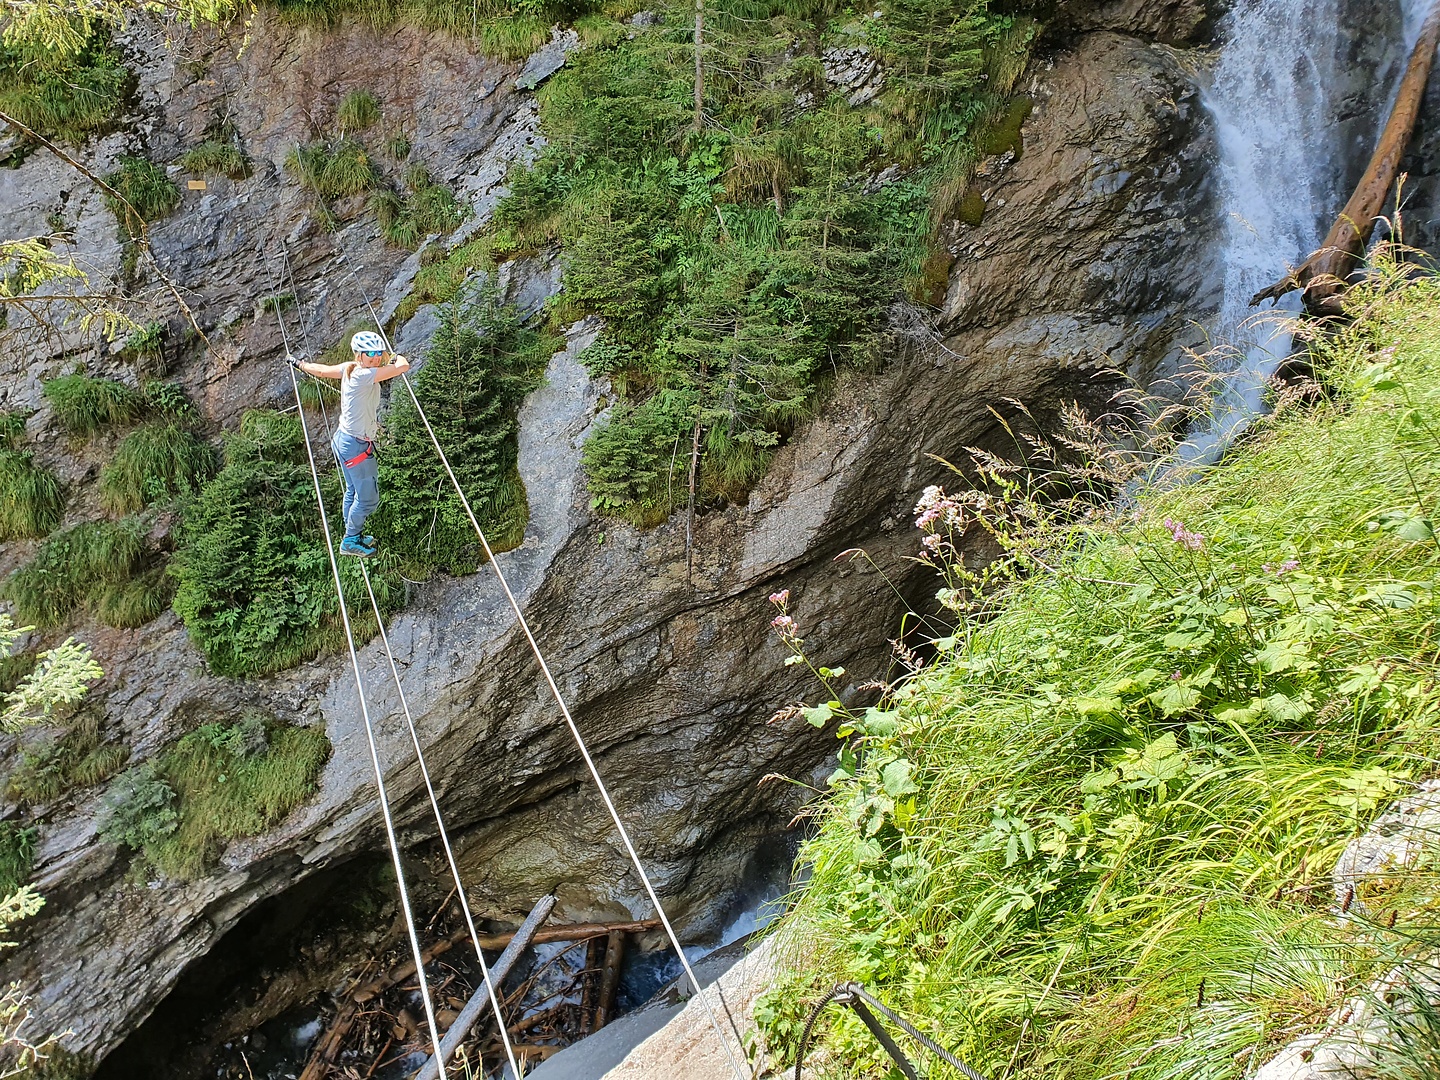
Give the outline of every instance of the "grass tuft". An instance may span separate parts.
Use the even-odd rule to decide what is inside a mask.
[[[46,741],[26,748],[7,782],[6,797],[27,805],[48,805],[70,791],[96,786],[104,782],[122,769],[130,755],[129,749],[119,744],[102,742],[98,717],[93,712],[85,711],[70,731],[58,740]]]
[[[215,454],[208,445],[188,431],[172,422],[153,422],[137,428],[125,437],[101,472],[100,483],[101,498],[107,511],[121,515],[133,513],[157,501],[192,495],[215,470]]]
[[[27,883],[33,863],[33,855],[36,832],[35,828],[24,828],[12,821],[0,822],[0,896],[9,896]]]
[[[354,133],[370,129],[381,117],[381,110],[379,101],[374,94],[364,90],[356,90],[348,94],[342,99],[337,108],[335,122],[342,133]]]
[[[138,237],[143,231],[145,224],[163,217],[177,206],[181,197],[179,188],[168,176],[163,168],[144,158],[133,156],[121,156],[117,169],[105,176],[105,181],[116,194],[105,194],[105,203],[116,216],[126,234],[132,238]]]
[[[247,178],[251,172],[249,160],[233,141],[211,138],[186,151],[177,162],[185,171],[203,176],[224,176],[237,180]]]
[[[144,402],[140,393],[125,384],[105,379],[95,379],[80,373],[47,381],[43,385],[43,393],[63,430],[73,435],[91,435],[108,426],[129,423],[141,414]]]
[[[119,524],[103,521],[83,523],[49,536],[30,561],[13,572],[4,584],[4,595],[14,603],[20,622],[43,627],[59,626],[79,609],[102,602],[108,590],[125,586],[144,562],[144,545],[139,524],[131,520]]]
[[[7,540],[44,537],[59,525],[63,512],[64,498],[59,480],[50,472],[35,464],[30,453],[0,448],[0,540]]]

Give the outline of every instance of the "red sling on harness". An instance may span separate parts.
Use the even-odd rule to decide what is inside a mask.
[[[354,467],[374,454],[374,443],[366,439],[366,447],[365,451],[343,462],[346,468]]]

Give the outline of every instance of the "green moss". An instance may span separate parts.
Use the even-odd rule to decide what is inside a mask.
[[[1012,151],[1017,161],[1023,153],[1023,125],[1033,111],[1034,105],[1033,99],[1025,96],[1020,96],[1013,99],[999,118],[987,127],[981,144],[984,154],[997,155]]]
[[[128,423],[138,418],[143,410],[144,403],[142,395],[131,387],[113,380],[97,379],[80,374],[45,381],[42,391],[61,427],[68,433],[78,435],[91,435],[108,426]]]
[[[982,193],[977,189],[973,188],[965,192],[958,204],[955,217],[967,226],[978,227],[983,221],[987,205]]]
[[[30,453],[0,448],[0,541],[46,536],[59,525],[63,511],[64,499],[60,482],[52,473],[35,464]]]

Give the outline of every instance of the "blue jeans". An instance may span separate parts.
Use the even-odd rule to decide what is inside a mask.
[[[338,431],[332,441],[332,448],[343,468],[346,484],[342,508],[342,515],[347,537],[358,537],[362,535],[364,521],[377,507],[379,502],[378,479],[378,462],[373,452],[355,465],[344,464],[365,452],[368,442]]]

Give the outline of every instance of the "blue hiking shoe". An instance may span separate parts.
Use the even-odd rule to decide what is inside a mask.
[[[356,537],[347,535],[343,540],[339,550],[342,555],[346,555],[367,558],[375,555],[377,549],[373,546],[368,545],[363,541],[374,539],[369,537]]]

